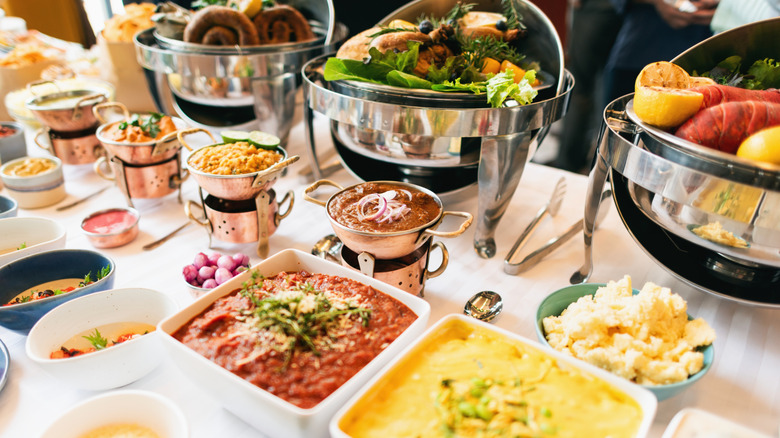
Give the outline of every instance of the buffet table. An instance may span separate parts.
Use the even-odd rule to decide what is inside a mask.
[[[674,415],[686,406],[699,408],[776,437],[780,418],[780,310],[746,306],[701,292],[670,275],[641,250],[626,230],[612,206],[595,235],[593,282],[604,282],[631,275],[636,288],[648,281],[671,288],[687,300],[690,314],[706,319],[717,333],[714,365],[708,374],[683,394],[660,403],[650,437],[660,437]],[[505,275],[502,261],[515,239],[548,199],[557,180],[565,177],[568,188],[560,213],[542,223],[524,250],[534,249],[582,217],[587,177],[530,163],[497,231],[498,254],[491,259],[481,259],[472,248],[473,227],[455,239],[442,239],[450,254],[449,265],[442,275],[427,282],[424,294],[432,309],[429,326],[446,314],[462,312],[465,301],[479,290],[496,290],[504,299],[504,311],[493,323],[533,340],[536,307],[548,293],[568,285],[570,274],[582,264],[583,250],[579,237],[551,254],[536,267],[517,276]],[[252,265],[260,261],[253,244],[234,245],[215,241],[211,250],[205,228],[193,223],[153,251],[142,251],[142,246],[161,237],[188,221],[174,193],[162,198],[133,200],[141,215],[139,238],[124,247],[101,250],[117,263],[115,287],[145,287],[168,293],[182,308],[194,299],[180,272],[199,251],[242,252],[250,255]],[[10,350],[11,362],[8,381],[0,393],[0,437],[36,437],[67,408],[97,393],[73,389],[39,369],[25,354],[25,337],[0,327],[0,337]],[[181,374],[167,357],[156,370],[125,388],[153,391],[169,398],[179,406],[189,420],[191,437],[261,437],[262,433],[240,420]],[[303,200],[303,188],[310,184],[302,123],[294,125],[288,152],[302,157],[275,186],[278,199],[288,190],[293,190],[297,199],[291,213],[270,239],[270,254],[289,247],[308,252],[316,241],[332,231],[323,208]],[[125,198],[115,186],[78,206],[58,213],[54,207],[36,210],[19,210],[19,216],[44,216],[61,221],[68,229],[66,248],[92,248],[78,226],[86,215],[99,209],[125,205]],[[65,167],[67,203],[111,184],[94,173],[90,165]],[[445,210],[477,212],[475,186],[461,193],[444,196]],[[184,182],[182,199],[199,200],[197,184],[192,178]],[[347,185],[358,182],[348,171],[341,169],[330,178]],[[318,142],[329,141],[326,121],[317,121]],[[45,153],[30,143],[29,152],[36,155]],[[436,267],[438,252],[431,256]]]

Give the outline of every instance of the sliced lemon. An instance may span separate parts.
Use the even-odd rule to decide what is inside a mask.
[[[246,15],[250,18],[254,18],[261,10],[263,5],[263,0],[229,0],[227,6],[238,10]]]
[[[414,24],[405,20],[399,19],[394,19],[389,23],[387,27],[389,28],[396,29],[405,29],[416,30],[417,28],[418,27]]]
[[[704,96],[698,92],[682,89],[661,87],[657,86],[639,86],[636,92],[633,103],[636,115],[644,122],[663,129],[673,128],[679,126],[699,111]]]
[[[460,25],[463,27],[477,27],[481,26],[490,27],[494,27],[498,21],[504,19],[503,15],[499,13],[479,11],[468,11],[460,20]]]
[[[279,138],[272,134],[267,133],[260,131],[252,131],[249,135],[248,141],[252,144],[258,147],[268,149],[273,149],[279,146],[281,142]]]
[[[691,77],[691,82],[690,86],[692,87],[699,86],[716,85],[717,83],[716,81],[711,78],[705,77]]]
[[[244,131],[231,130],[229,131],[222,131],[220,134],[224,143],[232,143],[244,141],[247,142],[250,140],[250,132]]]
[[[780,165],[780,126],[774,126],[757,132],[743,140],[735,154],[740,157]]]
[[[635,84],[635,91],[642,86],[654,86],[681,89],[688,88],[691,86],[691,77],[684,69],[670,62],[664,61],[659,61],[647,65],[643,68],[637,77]]]

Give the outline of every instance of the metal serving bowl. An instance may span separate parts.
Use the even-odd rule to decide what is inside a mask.
[[[354,230],[339,223],[330,211],[330,203],[335,197],[360,185],[356,184],[345,188],[331,180],[319,180],[304,190],[304,198],[308,201],[325,207],[330,222],[335,233],[348,248],[357,253],[367,252],[379,259],[396,259],[410,254],[427,242],[431,236],[442,237],[455,237],[460,235],[471,225],[473,218],[469,212],[460,212],[444,211],[441,200],[436,194],[429,190],[413,184],[391,181],[372,181],[377,184],[389,184],[422,192],[432,197],[439,206],[439,213],[436,218],[427,223],[408,230],[389,232],[371,232]],[[457,216],[465,219],[455,231],[438,231],[437,228],[445,216]],[[322,201],[308,195],[321,186],[331,186],[340,190],[329,197],[328,201]]]
[[[210,194],[222,199],[237,201],[250,199],[255,197],[262,191],[270,189],[271,187],[281,175],[281,171],[298,160],[299,156],[288,157],[285,149],[277,146],[276,151],[282,154],[282,159],[269,168],[259,171],[249,173],[233,175],[219,175],[208,173],[198,169],[190,164],[190,160],[200,151],[222,145],[224,143],[217,143],[209,131],[198,128],[194,128],[177,132],[177,135],[180,143],[188,149],[193,150],[184,140],[184,136],[198,132],[206,132],[216,143],[204,146],[192,152],[187,162],[189,172],[203,189]]]
[[[99,124],[92,112],[94,106],[107,100],[108,95],[92,90],[70,90],[31,98],[25,104],[26,108],[43,124],[56,131],[65,132],[80,131]]]
[[[178,131],[187,128],[186,123],[180,118],[172,117],[177,130],[166,135],[158,140],[133,143],[110,140],[103,134],[111,127],[130,119],[129,113],[126,107],[118,102],[110,102],[97,105],[93,109],[94,114],[101,124],[98,128],[96,134],[101,144],[112,154],[128,164],[139,165],[158,163],[165,161],[173,157],[178,153],[182,146],[177,137]],[[102,112],[112,107],[120,109],[124,115],[124,120],[109,122],[103,117]]]

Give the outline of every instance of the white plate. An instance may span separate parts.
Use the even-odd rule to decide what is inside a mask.
[[[769,436],[752,430],[731,421],[699,409],[691,408],[685,408],[676,414],[664,432],[662,438],[772,438]]]

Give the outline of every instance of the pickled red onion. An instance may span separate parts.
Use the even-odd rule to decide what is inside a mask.
[[[400,219],[411,210],[411,209],[402,202],[395,199],[398,194],[395,190],[390,190],[379,194],[369,194],[360,199],[357,203],[359,208],[358,215],[359,220],[364,221],[372,220],[379,223],[388,222],[392,222]],[[366,206],[373,207],[377,210],[371,213],[366,213]],[[410,200],[412,199],[411,193],[406,190],[399,190],[407,195]]]

